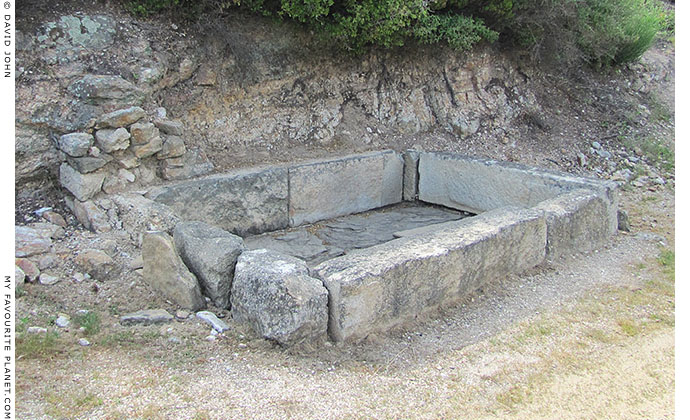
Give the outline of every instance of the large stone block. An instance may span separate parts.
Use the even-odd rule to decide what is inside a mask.
[[[176,248],[183,261],[187,266],[197,277],[205,295],[209,297],[218,308],[226,308],[229,303],[229,297],[237,259],[242,252],[246,249],[241,238],[219,228],[200,222],[182,222],[175,227],[173,238]]]
[[[294,257],[287,256],[268,250],[260,249],[246,252],[240,256],[236,267],[231,296],[233,319],[239,322],[246,322],[262,337],[284,344],[293,344],[301,341],[325,337],[328,321],[328,293],[320,280],[310,277],[308,268],[305,262]]]
[[[44,231],[26,226],[15,226],[15,257],[26,257],[46,253],[51,251],[52,241],[49,234]]]
[[[196,278],[187,268],[177,254],[172,238],[164,232],[147,232],[144,236],[142,244],[143,274],[144,281],[155,290],[170,299],[183,308],[195,311],[205,308],[205,302]]]
[[[360,212],[396,203],[402,201],[402,177],[403,167],[402,158],[392,150],[361,155],[350,156],[338,159],[300,165],[289,168],[290,186],[290,225],[295,226],[348,214]]]
[[[101,75],[87,75],[72,83],[68,89],[72,94],[88,103],[97,105],[104,104],[139,104],[142,102],[144,95],[142,91],[131,83],[119,76]]]
[[[588,252],[606,243],[610,236],[608,207],[605,199],[595,192],[591,190],[580,189],[543,202],[536,206],[536,210],[544,211],[547,225],[547,243],[546,248],[547,258],[554,259],[564,255],[576,252]]]
[[[284,228],[288,226],[288,181],[286,169],[279,168],[252,172],[239,172],[186,181],[154,189],[147,194],[149,198],[169,206],[184,220],[205,222],[241,236]]]
[[[421,153],[419,165],[419,200],[476,213],[506,206],[532,207],[543,201],[580,188],[591,189],[601,193],[614,206],[616,183],[591,179],[576,177],[563,173],[538,169],[512,163],[466,157],[449,153]]]
[[[329,335],[336,341],[360,338],[371,332],[382,331],[441,305],[453,303],[491,280],[502,278],[509,274],[522,272],[543,262],[545,256],[546,224],[541,211],[515,208],[503,208],[460,221],[445,223],[443,228],[429,234],[398,239],[371,248],[354,251],[346,255],[322,263],[314,269],[329,291]]]
[[[82,174],[73,168],[67,163],[63,163],[60,167],[59,173],[61,185],[72,193],[79,201],[85,201],[95,196],[101,189],[105,176],[104,174],[94,173]]]

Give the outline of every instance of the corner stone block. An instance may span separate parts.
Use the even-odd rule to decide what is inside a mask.
[[[100,191],[106,175],[97,173],[82,174],[73,168],[67,163],[63,163],[60,167],[59,172],[60,182],[62,186],[68,190],[80,201],[86,201],[93,197]]]
[[[186,267],[177,253],[172,238],[164,232],[147,232],[144,236],[142,244],[143,274],[144,281],[155,290],[170,299],[183,308],[194,311],[204,309],[206,305],[196,278]]]
[[[185,181],[151,190],[146,197],[171,207],[183,221],[201,221],[216,226],[240,236],[281,229],[288,227],[288,182],[287,169],[275,168],[252,172],[238,172]]]
[[[325,337],[328,317],[328,293],[320,280],[311,277],[306,263],[300,259],[264,249],[243,252],[237,262],[231,295],[233,319],[239,322],[246,322],[262,337],[287,345],[309,340]]]
[[[396,203],[402,201],[402,177],[403,165],[402,158],[392,150],[359,155],[355,155],[333,160],[298,165],[289,168],[290,188],[290,225],[294,226],[372,209]]]
[[[591,190],[580,189],[540,203],[535,209],[544,211],[547,227],[547,243],[546,248],[547,258],[552,260],[564,255],[570,254],[574,252],[588,252],[606,243],[610,236],[608,207],[605,199],[595,192]]]
[[[336,341],[352,340],[364,337],[369,333],[382,331],[441,305],[453,303],[490,281],[527,270],[545,261],[546,225],[542,212],[527,209],[503,208],[460,221],[446,223],[443,228],[429,235],[402,238],[370,248],[358,250],[318,265],[314,270],[329,291],[329,336]]]

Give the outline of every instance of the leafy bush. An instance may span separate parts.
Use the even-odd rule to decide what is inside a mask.
[[[552,54],[560,64],[571,64],[582,60],[597,65],[607,65],[623,63],[636,59],[651,45],[657,32],[672,25],[674,20],[658,6],[657,0],[127,0],[131,11],[146,15],[170,9],[189,14],[204,13],[218,15],[232,8],[295,21],[307,25],[325,38],[348,50],[361,51],[369,46],[398,47],[413,41],[423,44],[445,43],[457,50],[468,50],[478,43],[497,40],[500,32],[504,40],[533,50],[537,55]]]

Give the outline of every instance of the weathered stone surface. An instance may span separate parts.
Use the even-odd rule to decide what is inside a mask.
[[[60,277],[51,274],[45,273],[41,273],[39,277],[39,283],[42,285],[52,285],[56,284],[60,281]]]
[[[78,157],[85,156],[89,149],[93,144],[94,138],[91,134],[85,133],[73,133],[67,134],[61,136],[58,143],[60,149],[68,155],[74,157]]]
[[[19,266],[15,266],[15,288],[25,282],[26,276],[24,272]]]
[[[144,232],[149,231],[162,231],[172,234],[174,227],[181,221],[171,208],[161,203],[156,202],[137,194],[128,193],[126,194],[112,196],[111,198],[115,204],[124,228],[130,235],[137,245],[141,245]]]
[[[179,136],[183,135],[184,131],[184,126],[180,121],[176,120],[161,119],[157,119],[153,122],[159,129],[159,130],[165,134]]]
[[[329,291],[329,334],[333,340],[339,341],[360,338],[371,332],[384,330],[444,304],[453,303],[487,282],[514,273],[519,273],[544,261],[546,241],[546,224],[541,212],[516,208],[505,208],[491,211],[475,217],[446,223],[444,228],[428,235],[403,238],[370,248],[354,251],[346,255],[321,263],[315,270]]]
[[[124,128],[119,128],[115,129],[101,129],[96,132],[96,141],[100,149],[107,153],[112,153],[113,151],[126,149],[130,144],[129,137],[130,139],[130,133]]]
[[[88,249],[80,252],[75,259],[76,265],[83,271],[87,273],[92,277],[98,280],[106,280],[117,274],[119,270],[116,264],[110,256],[101,250],[93,249]]]
[[[92,200],[83,202],[75,201],[73,205],[73,211],[78,221],[86,228],[97,233],[108,232],[112,230],[112,227],[105,211],[98,207]]]
[[[581,189],[544,201],[535,207],[536,210],[544,211],[547,225],[547,239],[546,250],[547,258],[552,259],[575,252],[586,252],[594,249],[606,243],[610,236],[607,206],[604,199],[593,191]]]
[[[59,226],[63,228],[67,228],[67,223],[62,215],[53,211],[47,211],[43,213],[42,212],[41,216],[43,219],[49,222]]]
[[[98,120],[96,124],[96,129],[107,128],[117,128],[126,127],[138,121],[146,116],[145,111],[141,108],[137,106],[119,110],[102,115]]]
[[[183,157],[165,159],[161,166],[161,176],[167,180],[179,180],[197,177],[211,173],[215,167],[209,160],[203,150],[197,149],[187,150]]]
[[[132,169],[137,167],[141,164],[140,159],[139,157],[130,155],[126,155],[118,159],[119,164],[123,167],[127,169]],[[134,147],[131,148],[134,149]]]
[[[48,237],[52,239],[59,239],[63,238],[65,234],[65,230],[61,227],[57,225],[51,223],[45,222],[38,222],[27,225],[31,228],[38,232],[45,237]]]
[[[59,328],[66,328],[70,325],[70,321],[69,318],[63,315],[59,315],[56,319],[55,321],[55,325]]]
[[[78,170],[80,173],[84,174],[93,172],[105,166],[108,162],[107,160],[99,157],[93,157],[88,156],[84,157],[74,158],[68,157],[67,162],[74,168]]]
[[[182,137],[170,135],[164,138],[162,147],[160,151],[156,155],[159,160],[164,159],[178,157],[184,155],[186,152],[186,147],[184,141]]]
[[[298,259],[266,250],[256,250],[243,253],[238,259],[231,295],[233,319],[239,322],[246,322],[262,337],[284,344],[291,344],[324,336],[326,331],[328,316],[327,312],[328,294],[321,281],[310,277],[306,263]]]
[[[166,323],[170,322],[174,319],[172,315],[163,309],[150,309],[148,310],[142,310],[132,313],[126,314],[120,317],[120,324],[125,326],[138,325],[136,324],[146,325]]]
[[[198,318],[209,324],[213,329],[219,333],[222,333],[229,330],[229,326],[225,322],[221,320],[214,314],[208,311],[201,311],[196,313],[197,318]]]
[[[160,136],[160,132],[158,128],[152,123],[148,122],[139,122],[134,124],[130,127],[131,139],[132,145],[143,145],[148,143],[155,138]]]
[[[176,252],[172,238],[164,232],[146,232],[143,237],[142,248],[142,255],[144,264],[143,273],[144,281],[151,287],[183,308],[195,311],[205,308],[206,304],[195,276],[186,267]]]
[[[136,176],[131,172],[126,169],[122,168],[118,170],[118,176],[119,176],[127,181],[127,182],[132,183],[136,180]]]
[[[72,83],[67,89],[73,94],[88,103],[95,104],[113,103],[118,104],[140,104],[143,99],[143,92],[131,83],[119,76],[99,75],[87,75]]]
[[[287,207],[288,192],[287,169],[277,168],[254,172],[239,172],[214,176],[182,182],[154,189],[148,193],[147,197],[171,207],[184,220],[196,220],[205,222],[241,236],[252,233],[257,233],[284,228],[288,226]]]
[[[38,267],[35,263],[28,259],[24,258],[15,258],[15,265],[20,268],[21,268],[26,277],[26,281],[32,283],[38,280],[40,275],[40,271]]]
[[[173,237],[176,248],[184,263],[197,278],[205,295],[209,297],[217,307],[224,308],[228,307],[230,290],[234,274],[235,265],[240,254],[246,249],[241,238],[221,229],[202,222],[192,222],[179,223],[175,228]]]
[[[367,210],[399,202],[402,198],[402,160],[399,155],[391,151],[386,151],[346,157],[333,160],[300,165],[289,168],[290,186],[290,225],[294,226]]]
[[[403,155],[404,164],[403,185],[403,199],[407,201],[415,201],[418,197],[418,185],[419,177],[418,170],[420,153],[413,150],[408,150]]]
[[[591,189],[601,193],[611,204],[615,206],[615,183],[584,178],[575,177],[568,174],[544,170],[506,162],[473,158],[449,153],[421,153],[419,165],[419,200],[477,213],[506,206],[532,207],[543,201],[580,188]]]
[[[620,209],[618,211],[618,230],[626,232],[630,232],[631,230],[628,213],[624,210]]]
[[[74,58],[85,49],[100,51],[112,45],[117,29],[117,22],[111,17],[103,15],[63,15],[59,20],[45,23],[39,28],[37,38],[39,48],[54,48],[60,56],[66,58],[70,57]]]
[[[82,174],[73,168],[68,163],[63,163],[60,167],[60,182],[62,186],[68,190],[80,201],[85,201],[95,196],[101,189],[105,178],[104,174],[98,173]]]
[[[131,147],[132,152],[134,153],[137,158],[141,159],[152,156],[157,153],[161,151],[163,146],[163,141],[160,136],[152,138],[148,143],[135,145]]]
[[[34,229],[26,226],[15,226],[15,257],[27,257],[50,252],[52,243],[51,237],[43,231]]]
[[[214,70],[208,65],[202,64],[199,69],[195,81],[197,85],[202,86],[213,86],[216,84],[216,80],[217,76]]]

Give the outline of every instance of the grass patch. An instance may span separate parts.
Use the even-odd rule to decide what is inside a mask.
[[[21,357],[27,359],[40,359],[49,357],[59,352],[58,345],[58,333],[54,331],[49,331],[45,333],[30,334],[26,333],[20,334],[16,337],[16,353],[17,357]]]
[[[82,417],[85,414],[102,405],[103,405],[103,400],[92,392],[85,392],[75,393],[77,394],[68,394],[52,392],[45,395],[45,400],[49,405],[45,413],[54,418],[67,419],[74,419]]]
[[[75,324],[79,327],[84,329],[85,335],[89,336],[97,334],[100,330],[101,322],[100,316],[97,312],[89,311],[88,312],[80,314],[75,315],[74,320]]]
[[[629,319],[623,318],[625,319],[619,319],[617,322],[623,333],[631,337],[638,335],[640,333],[640,329],[637,324],[633,321]]]

